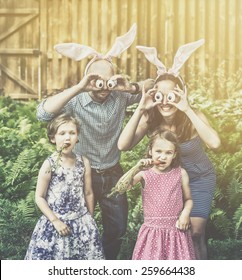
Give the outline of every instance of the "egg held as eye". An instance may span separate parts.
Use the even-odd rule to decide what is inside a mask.
[[[168,101],[170,102],[174,102],[176,100],[176,96],[173,92],[169,92],[171,93],[168,93],[167,98]]]
[[[97,88],[102,89],[104,85],[104,81],[99,79],[95,82],[97,83],[95,84]]]
[[[155,95],[154,99],[155,97],[155,101],[162,101],[163,97],[162,93],[158,91]]]
[[[114,88],[117,84],[117,81],[115,80],[109,80],[107,83],[108,88],[110,89]]]

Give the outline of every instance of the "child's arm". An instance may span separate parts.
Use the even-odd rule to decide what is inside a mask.
[[[129,189],[133,186],[140,182],[141,182],[144,177],[144,175],[143,170],[141,170],[141,171],[134,175],[130,185],[129,186],[128,190]],[[156,161],[154,164],[154,161],[152,159],[148,158],[144,159],[142,159],[137,163],[140,164],[143,168],[141,169],[147,169],[148,168],[154,165],[155,163],[156,165]]]
[[[92,217],[94,213],[94,197],[92,188],[91,175],[91,169],[89,161],[87,158],[83,157],[85,167],[84,184],[84,195],[88,210],[90,213]]]
[[[143,178],[143,171],[141,171],[135,175],[132,180],[130,185],[129,185],[128,189],[131,189],[132,187],[133,186],[140,182],[141,182],[141,181]]]
[[[51,166],[48,160],[46,160],[40,169],[38,177],[36,190],[35,195],[35,199],[36,203],[43,214],[48,218],[55,228],[59,233],[59,234],[64,236],[70,234],[70,230],[68,226],[60,220],[58,218],[50,208],[46,200],[46,195],[50,180],[51,180]]]
[[[184,207],[181,213],[180,214],[177,224],[178,228],[181,230],[188,230],[190,226],[190,215],[193,205],[189,183],[189,178],[187,172],[183,169],[181,169],[182,179],[183,198],[184,203]]]

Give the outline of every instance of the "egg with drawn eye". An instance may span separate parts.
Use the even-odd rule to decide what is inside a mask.
[[[109,80],[107,83],[108,88],[110,89],[114,88],[117,84],[117,81],[115,80]]]
[[[176,100],[176,96],[173,92],[169,92],[167,96],[167,101],[170,102],[174,102]]]
[[[99,79],[95,82],[97,83],[95,84],[97,88],[102,89],[104,85],[104,81]]]
[[[155,97],[155,101],[157,101],[161,102],[163,98],[163,96],[161,92],[159,90],[155,95],[154,99]]]

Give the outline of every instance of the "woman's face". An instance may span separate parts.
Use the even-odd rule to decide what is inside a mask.
[[[174,114],[178,109],[174,106],[168,103],[168,98],[169,94],[173,91],[176,85],[173,81],[169,80],[164,80],[157,82],[155,87],[157,90],[157,92],[160,92],[162,96],[162,100],[160,105],[157,106],[158,111],[160,112],[163,117],[168,117]]]

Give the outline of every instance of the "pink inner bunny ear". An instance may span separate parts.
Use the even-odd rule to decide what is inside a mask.
[[[157,51],[155,47],[154,47],[136,46],[137,49],[144,53],[144,54],[148,61],[149,61],[157,67],[159,74],[159,75],[166,72],[166,68],[164,64],[158,59],[157,55]]]
[[[179,74],[179,71],[180,69],[186,61],[197,48],[204,44],[205,40],[204,39],[200,39],[200,40],[183,45],[180,47],[179,48],[174,58],[174,62],[172,67],[168,70],[168,73],[170,73],[176,76],[180,75]]]
[[[117,37],[112,47],[105,56],[106,58],[109,57],[116,57],[118,56],[124,51],[132,44],[134,40],[136,35],[137,27],[136,23],[134,24],[133,24],[129,31],[125,34],[121,36]]]
[[[93,48],[75,43],[61,43],[63,44],[58,44],[54,46],[54,49],[59,53],[76,61],[82,60],[90,55],[99,55]]]

